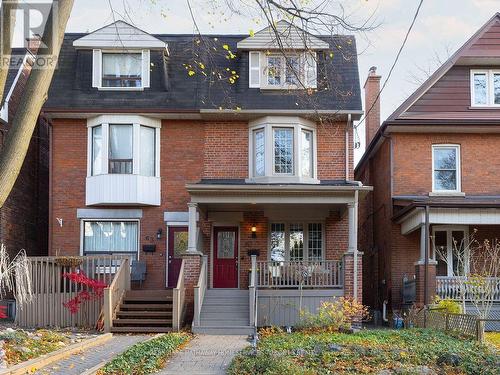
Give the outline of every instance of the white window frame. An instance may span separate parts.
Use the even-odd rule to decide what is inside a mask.
[[[268,249],[267,260],[271,262],[271,232],[272,224],[285,224],[285,262],[290,262],[290,224],[302,224],[304,232],[304,245],[303,252],[304,256],[302,261],[309,261],[309,224],[321,224],[322,234],[322,249],[321,260],[316,261],[325,261],[326,252],[325,245],[325,220],[305,220],[307,221],[299,220],[269,220],[268,229]]]
[[[150,127],[155,129],[155,173],[152,177],[160,177],[160,139],[161,121],[142,116],[114,115],[102,115],[87,121],[87,130],[88,134],[87,145],[87,177],[93,177],[93,163],[92,159],[93,149],[92,129],[96,126],[102,126],[102,160],[101,175],[109,175],[109,125],[133,125],[133,158],[132,175],[140,175],[140,127],[143,126]]]
[[[447,262],[446,260],[447,268],[447,277],[451,277],[454,276],[453,267],[453,241],[452,232],[457,231],[462,231],[464,234],[464,239],[467,239],[469,235],[469,227],[465,225],[456,225],[452,226],[448,225],[444,225],[440,226],[432,226],[432,238],[435,239],[435,232],[446,232],[447,240]],[[438,257],[435,246],[434,240],[432,246],[434,260],[439,261],[443,261]],[[465,264],[465,273],[469,273],[470,264]]]
[[[317,55],[316,52],[305,51],[285,53],[271,52],[265,52],[251,51],[250,54],[260,53],[260,63],[259,86],[250,84],[249,87],[259,87],[265,90],[292,90],[312,88],[317,88]],[[278,85],[269,84],[268,78],[269,76],[268,59],[271,57],[281,58],[281,62],[282,70],[280,75],[282,84]],[[286,59],[288,57],[299,57],[299,67],[300,71],[298,73],[299,84],[286,84],[286,72],[287,68]],[[255,72],[256,67],[253,68],[249,67],[249,82],[251,82],[252,77]],[[308,77],[309,72],[316,75],[311,81]],[[308,66],[312,62],[315,67]]]
[[[310,121],[297,117],[268,116],[249,123],[249,158],[248,177],[247,182],[276,183],[303,183],[320,184],[317,175],[317,137],[316,124]],[[279,173],[275,173],[274,162],[274,128],[293,128],[293,173],[289,174]],[[300,155],[302,147],[301,132],[303,130],[311,131],[312,137],[311,163],[312,171],[311,176],[301,176],[303,162]],[[254,132],[260,130],[264,130],[264,146],[265,150],[264,161],[265,172],[263,176],[257,176],[255,173],[255,155]]]
[[[456,144],[436,144],[432,146],[432,179],[432,192],[438,194],[461,193],[461,152],[460,145]],[[456,151],[456,189],[452,190],[437,190],[435,187],[435,169],[434,150],[443,148],[454,148]]]
[[[142,91],[146,88],[150,88],[150,50],[134,49],[93,49],[93,66],[92,71],[93,77],[92,82],[93,82],[92,86],[102,91]],[[102,84],[102,74],[103,66],[102,57],[103,53],[108,54],[114,53],[121,54],[142,54],[141,69],[141,86],[137,87],[104,87]]]
[[[471,103],[471,107],[480,108],[493,108],[500,107],[500,103],[498,104],[494,103],[494,74],[500,74],[500,70],[496,69],[470,69],[470,83]],[[475,100],[474,79],[475,74],[485,74],[486,76],[487,87],[486,88],[486,104],[475,104]]]
[[[80,221],[80,256],[84,256],[85,226],[85,222],[137,222],[137,253],[136,260],[139,260],[140,254],[140,248],[141,230],[140,219],[133,219],[127,218],[129,219],[113,218],[81,218]],[[91,255],[87,254],[87,256],[93,256]],[[104,255],[102,254],[95,254],[98,255]],[[122,254],[126,256],[125,253]]]

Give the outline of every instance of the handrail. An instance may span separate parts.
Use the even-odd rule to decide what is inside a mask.
[[[182,325],[184,314],[185,287],[184,282],[184,275],[185,259],[183,259],[181,265],[180,269],[177,283],[176,288],[173,289],[173,328],[175,331],[179,331]]]
[[[200,272],[198,282],[194,289],[194,309],[193,322],[193,326],[200,326],[200,319],[201,309],[207,287],[207,280],[208,276],[207,267],[207,257],[205,254],[202,258],[202,262],[200,268]]]
[[[130,262],[129,258],[125,258],[121,263],[110,285],[104,289],[104,301],[103,310],[104,328],[105,332],[110,332],[113,325],[113,321],[117,307],[121,301],[126,291],[130,289],[131,282],[130,281]]]

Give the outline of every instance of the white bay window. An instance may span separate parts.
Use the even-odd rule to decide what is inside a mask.
[[[279,183],[286,182],[319,183],[316,176],[316,149],[315,124],[297,117],[277,117],[270,116],[251,122],[249,129],[249,145],[250,152],[249,163],[249,182],[274,182]]]
[[[149,204],[158,205],[160,197],[159,144],[161,121],[142,116],[128,115],[103,115],[88,120],[88,159],[87,182],[87,204]],[[127,189],[120,188],[127,185]]]

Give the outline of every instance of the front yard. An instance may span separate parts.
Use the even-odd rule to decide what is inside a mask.
[[[257,351],[251,348],[244,349],[233,361],[229,370],[230,374],[371,374],[449,374],[499,374],[500,364],[499,352],[491,346],[481,345],[471,340],[455,338],[439,331],[419,329],[409,329],[407,330],[366,330],[353,334],[331,333],[296,333],[288,334],[279,332],[261,337]]]

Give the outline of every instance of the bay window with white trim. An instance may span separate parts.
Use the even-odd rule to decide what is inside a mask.
[[[137,259],[139,246],[139,221],[134,220],[124,221],[112,221],[106,220],[88,221],[83,221],[82,247],[84,256],[99,255],[125,255],[129,256],[133,259]]]
[[[461,192],[460,159],[460,145],[450,145],[447,144],[443,145],[432,145],[432,176],[433,192],[440,193],[457,193]]]
[[[299,118],[267,117],[263,119],[251,122],[249,129],[249,146],[250,152],[249,163],[249,182],[277,182],[318,183],[316,167],[316,133],[315,124]]]
[[[324,224],[321,222],[306,222],[296,221],[285,222],[278,221],[270,223],[269,252],[269,259],[276,262],[291,261],[320,261],[324,259]]]

